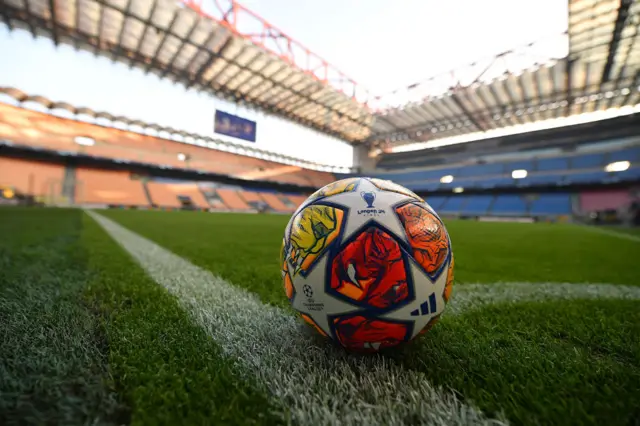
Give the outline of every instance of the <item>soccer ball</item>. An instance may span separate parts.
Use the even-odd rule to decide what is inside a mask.
[[[329,184],[312,194],[296,211],[287,225],[282,243],[280,262],[285,292],[294,309],[321,334],[334,340],[347,349],[362,352],[373,352],[407,342],[428,331],[442,314],[451,294],[454,263],[450,239],[443,223],[434,210],[422,199],[411,191],[390,181],[372,178],[349,178]]]

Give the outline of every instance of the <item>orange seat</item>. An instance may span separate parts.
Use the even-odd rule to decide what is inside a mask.
[[[296,208],[300,206],[307,198],[306,196],[302,195],[289,195],[288,197],[291,201],[296,207]]]
[[[182,207],[183,204],[178,197],[184,196],[189,198],[194,206],[203,209],[210,208],[209,204],[201,192],[196,184],[190,183],[170,183],[148,182],[147,187],[152,201],[155,205],[163,207]]]
[[[64,166],[55,164],[17,159],[5,157],[0,157],[0,185],[12,187],[21,193],[38,197],[43,196],[47,197],[60,195],[62,190],[62,184],[64,177]]]
[[[236,190],[230,189],[224,189],[222,188],[217,190],[217,192],[220,197],[229,208],[233,210],[239,210],[243,211],[250,210],[250,206],[240,196]]]
[[[248,203],[255,202],[264,202],[264,201],[260,195],[260,194],[256,192],[250,191],[240,190],[242,191],[238,191],[238,192],[243,199]]]
[[[260,193],[265,202],[272,208],[277,211],[285,212],[293,210],[288,207],[273,193]]]
[[[146,196],[141,180],[133,180],[128,172],[78,168],[76,171],[76,204],[120,205],[125,206],[149,206],[149,201]]]

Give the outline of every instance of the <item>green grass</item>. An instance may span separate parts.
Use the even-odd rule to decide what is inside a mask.
[[[605,226],[604,228],[609,230],[612,231],[630,235],[640,237],[640,228],[633,228],[625,226]]]
[[[277,424],[281,410],[247,376],[240,376],[233,363],[180,306],[177,300],[143,273],[141,268],[87,216],[78,210],[0,210],[0,366],[0,423],[119,424]],[[456,315],[446,315],[428,335],[389,356],[407,368],[424,373],[430,382],[450,389],[492,416],[502,411],[514,424],[591,424],[638,425],[640,387],[640,301],[578,300],[562,301],[503,303]],[[501,281],[640,284],[639,243],[563,224],[523,224],[447,221],[456,257],[455,288],[476,282],[491,284]],[[283,291],[278,263],[280,244],[288,216],[141,211],[107,211],[105,215],[199,265],[258,295],[262,301],[290,309]]]
[[[76,425],[93,423],[116,424],[127,418],[129,410],[120,403],[115,391],[104,380],[107,374],[107,354],[104,335],[98,321],[85,306],[82,293],[89,276],[86,269],[86,257],[79,243],[81,212],[66,210],[18,210],[0,209],[0,318],[0,424],[59,424]]]
[[[225,359],[216,345],[189,317],[174,298],[147,277],[140,268],[87,216],[76,210],[16,210],[0,209],[0,235],[5,236],[0,244],[0,323],[0,378],[0,424],[120,424],[124,423],[141,424],[279,424],[265,396],[251,384],[240,379],[232,366],[232,360]],[[245,410],[248,405],[256,410]]]
[[[451,221],[446,224],[452,240],[456,263],[455,277],[457,283],[479,282],[483,283],[502,282],[583,282],[640,285],[640,270],[631,266],[640,251],[640,243],[597,233],[588,232],[577,226],[558,224],[483,223],[467,221]],[[189,212],[129,211],[108,211],[106,215],[152,239],[161,245],[189,259],[196,264],[256,293],[266,302],[282,306],[289,306],[283,292],[278,264],[280,244],[288,216],[227,214],[214,215]]]
[[[432,382],[452,389],[464,399],[473,402],[488,413],[495,414],[502,411],[517,424],[632,424],[639,414],[635,403],[640,397],[640,345],[635,336],[640,335],[640,303],[615,301],[567,301],[546,303],[534,302],[495,306],[455,317],[446,315],[429,335],[395,356],[406,367],[424,372]],[[493,283],[503,281],[550,282],[595,282],[640,285],[640,270],[636,267],[640,243],[587,231],[576,226],[556,224],[524,224],[451,221],[447,223],[456,256],[456,286],[469,282]],[[160,212],[110,211],[107,215],[199,265],[259,295],[263,301],[287,307],[277,266],[281,237],[288,218],[279,216],[215,215],[188,212],[164,213]]]
[[[453,388],[467,399],[472,400],[486,413],[493,414],[502,411],[516,424],[531,425],[538,424],[584,425],[588,424],[629,425],[640,418],[640,351],[640,303],[636,301],[567,301],[563,302],[535,302],[496,305],[457,317],[445,318],[429,335],[404,354],[404,365],[424,372],[433,383]]]

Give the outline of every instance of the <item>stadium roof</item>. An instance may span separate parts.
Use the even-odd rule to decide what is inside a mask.
[[[28,29],[31,33],[52,38],[55,43],[65,43],[106,56],[180,82],[189,87],[197,87],[233,101],[260,108],[348,141],[362,140],[369,136],[373,116],[366,104],[368,93],[330,64],[252,12],[233,1],[227,0],[227,7],[220,6],[221,1],[212,1],[217,7],[216,14],[206,15],[194,0],[68,0],[4,0],[0,6],[0,15],[10,29],[17,27]]]
[[[640,0],[569,0],[569,29],[567,33],[518,48],[394,92],[380,99],[388,106],[380,112],[373,126],[373,133],[369,141],[386,148],[405,144],[481,132],[539,121],[634,105],[639,102],[640,66]]]
[[[67,43],[126,63],[237,102],[265,110],[351,142],[364,142],[373,146],[393,147],[463,135],[473,135],[533,122],[634,105],[639,102],[640,66],[640,0],[569,0],[569,32],[539,41],[410,86],[382,97],[374,97],[328,63],[252,12],[231,0],[220,6],[221,0],[206,0],[216,6],[216,13],[205,14],[195,0],[4,0],[0,6],[0,16],[10,28],[18,27],[52,38],[56,44]]]
[[[49,114],[105,126],[112,128],[124,129],[142,134],[163,136],[167,139],[188,144],[200,146],[280,163],[314,170],[343,173],[350,172],[351,168],[325,165],[244,145],[237,144],[168,127],[136,120],[106,112],[97,111],[86,107],[76,107],[66,102],[57,102],[42,96],[28,94],[18,89],[0,86],[0,103],[3,96],[9,97],[21,106],[27,106],[31,103],[37,105],[37,110],[45,110]],[[76,136],[85,136],[81,133]]]

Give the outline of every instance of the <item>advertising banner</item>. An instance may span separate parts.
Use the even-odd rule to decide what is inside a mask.
[[[220,134],[240,139],[251,142],[256,142],[256,131],[257,123],[253,121],[246,119],[218,110],[215,111],[214,126],[214,132]]]

